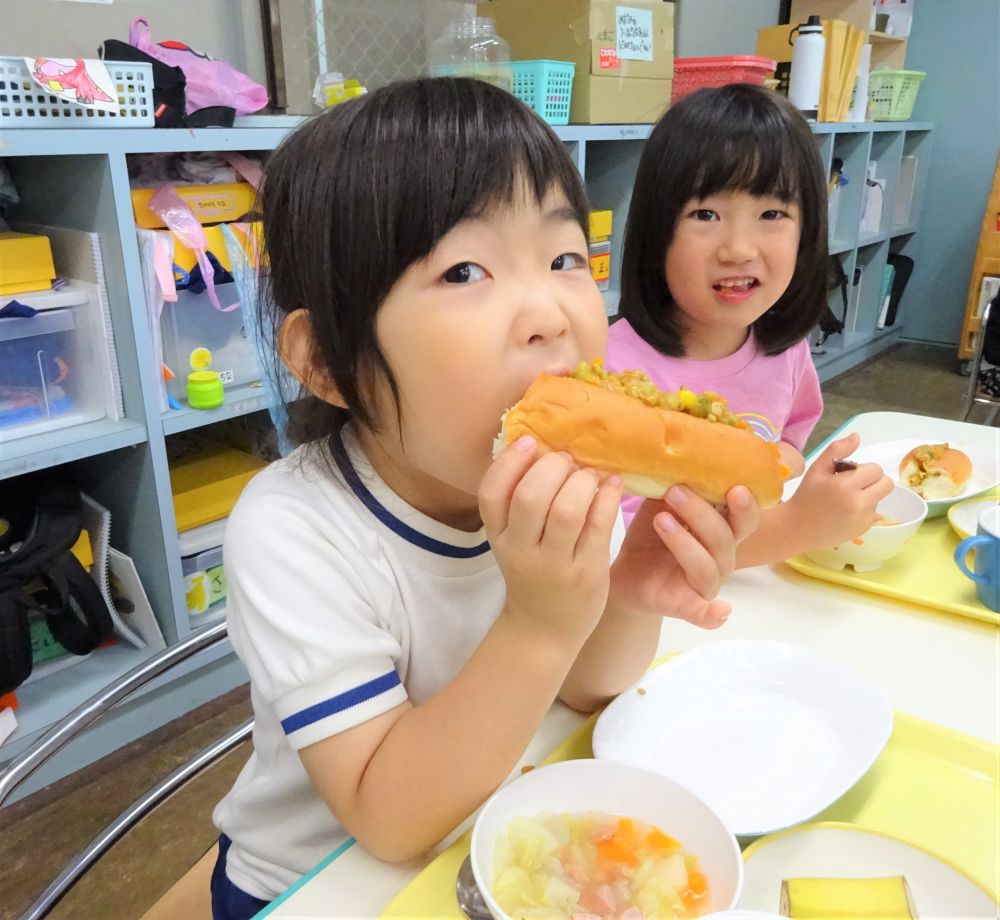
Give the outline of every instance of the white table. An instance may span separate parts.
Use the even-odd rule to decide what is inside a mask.
[[[811,579],[782,566],[757,568],[737,573],[728,581],[722,593],[735,609],[726,626],[710,633],[676,620],[664,621],[659,652],[677,652],[726,638],[769,638],[804,646],[846,663],[880,687],[894,710],[1000,745],[1000,631],[994,626]],[[274,905],[267,916],[276,920],[316,920],[333,917],[377,917],[383,908],[435,855],[403,865],[381,864],[356,844],[307,877]],[[558,703],[547,716],[515,774],[522,764],[537,764],[584,719]],[[851,421],[846,430],[860,430],[868,443],[912,436],[916,417],[894,413],[870,413]],[[998,444],[1000,431],[936,419],[919,419],[919,438]]]

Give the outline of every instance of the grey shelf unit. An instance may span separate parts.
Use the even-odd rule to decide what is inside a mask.
[[[250,385],[228,394],[225,405],[209,412],[184,409],[161,412],[128,183],[127,156],[136,153],[199,151],[271,151],[303,118],[275,116],[242,118],[234,128],[193,130],[109,129],[7,130],[0,132],[0,155],[11,168],[23,199],[12,218],[96,232],[101,236],[115,339],[125,401],[125,419],[106,420],[0,443],[0,479],[67,464],[84,487],[112,511],[114,545],[133,557],[166,641],[172,645],[190,633],[167,462],[168,437],[267,408],[262,388]],[[230,649],[217,647],[198,656],[168,680],[161,680],[130,704],[117,709],[105,723],[76,742],[21,790],[22,795],[78,768],[241,683],[246,675]],[[595,207],[614,210],[611,289],[605,294],[609,316],[617,311],[622,241],[633,179],[650,125],[566,126],[556,129],[586,180]],[[143,660],[146,652],[120,646],[98,651],[82,662],[21,688],[18,732],[0,748],[0,762],[16,755],[80,701]],[[926,124],[815,125],[816,137],[828,168],[834,151],[845,150],[853,174],[861,176],[870,150],[897,161],[904,151],[921,153],[918,189],[923,188],[930,129]],[[883,336],[856,323],[817,363],[822,373],[839,371],[899,337],[901,323]],[[835,245],[851,259],[884,260],[889,251],[906,251],[920,217],[915,206],[911,227],[885,228],[876,241],[858,241],[857,225]]]
[[[855,266],[863,268],[857,296],[849,283],[849,304],[843,333],[829,338],[824,344],[824,354],[813,354],[820,379],[826,380],[896,344],[906,334],[905,296],[893,325],[880,329],[877,325],[881,310],[880,296],[882,273],[890,253],[907,253],[919,225],[931,149],[932,124],[880,122],[849,124],[815,124],[813,131],[828,174],[834,157],[842,159],[849,183],[843,190],[829,234],[830,252],[840,257],[849,282],[853,282]],[[880,224],[877,232],[862,235],[859,231],[866,166],[869,161],[877,162],[876,176],[886,182]],[[902,158],[910,155],[917,157],[908,222],[903,226],[893,225],[894,202],[899,183]],[[843,301],[839,289],[830,292],[829,305],[838,318],[843,314]]]

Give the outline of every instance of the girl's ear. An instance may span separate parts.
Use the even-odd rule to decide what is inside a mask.
[[[316,352],[310,315],[306,309],[298,309],[287,315],[282,323],[279,338],[280,356],[295,378],[316,397],[329,404],[346,409],[347,405],[334,381],[326,369],[317,365],[315,358]]]

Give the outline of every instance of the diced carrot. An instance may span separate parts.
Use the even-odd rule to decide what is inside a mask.
[[[608,839],[599,841],[597,844],[598,855],[600,860],[607,863],[623,863],[632,866],[638,865],[638,859],[634,852],[621,846],[620,842],[614,836]]]
[[[667,855],[679,849],[680,845],[678,841],[657,829],[653,829],[647,836],[645,840],[645,845],[657,855]]]
[[[633,821],[626,818],[621,818],[618,822],[614,837],[622,848],[629,851],[634,848],[635,840],[635,826]]]
[[[690,908],[697,905],[705,896],[707,892],[707,880],[703,873],[696,870],[688,873],[687,887],[682,895],[682,899],[686,907]]]

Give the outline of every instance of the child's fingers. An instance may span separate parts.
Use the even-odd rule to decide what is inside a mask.
[[[882,476],[864,490],[866,494],[872,497],[876,502],[880,501],[889,495],[893,490],[895,486],[894,482],[887,476]]]
[[[822,469],[832,471],[834,461],[838,459],[845,459],[855,452],[860,445],[860,435],[854,433],[831,442],[820,455],[815,462],[822,465]]]
[[[710,504],[685,487],[675,485],[667,492],[666,501],[671,513],[687,527],[697,542],[701,544],[716,561],[731,568],[735,550],[735,544],[731,527],[724,517]]]
[[[621,482],[617,476],[603,482],[592,500],[585,525],[577,543],[575,554],[579,556],[598,551],[609,552],[611,536],[619,510],[622,496]]]
[[[552,501],[546,517],[541,542],[544,549],[552,553],[571,558],[586,522],[588,513],[599,489],[599,478],[593,470],[574,470],[564,482]]]
[[[673,556],[683,572],[690,587],[702,597],[707,600],[715,597],[721,585],[722,578],[717,561],[705,546],[701,544],[695,536],[684,529],[671,513],[660,513],[654,519],[654,528],[660,539]]]
[[[883,479],[888,479],[882,467],[876,463],[866,463],[858,466],[855,470],[842,474],[837,474],[846,477],[850,477],[850,483],[860,489],[866,489],[876,484]]]
[[[732,610],[731,604],[722,600],[716,599],[706,604],[700,611],[692,611],[692,615],[684,617],[691,623],[705,629],[715,629],[721,627],[727,620]]]
[[[489,467],[480,484],[478,495],[479,509],[488,535],[493,537],[501,533],[506,529],[511,498],[517,485],[525,473],[535,461],[537,453],[537,442],[531,436],[524,436],[504,450],[500,455]]]
[[[725,515],[732,533],[736,544],[741,543],[758,528],[760,516],[760,510],[751,492],[744,486],[736,486],[726,494],[727,506]]]
[[[568,453],[549,453],[541,457],[526,471],[517,484],[511,497],[504,537],[520,545],[534,546],[540,543],[546,528],[546,521],[553,503],[560,490],[576,469]]]

